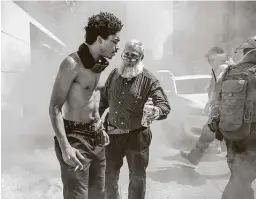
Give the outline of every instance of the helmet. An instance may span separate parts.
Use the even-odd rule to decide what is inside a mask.
[[[240,50],[249,49],[253,50],[251,49],[256,49],[256,36],[253,36],[249,38],[246,42],[242,44],[237,48],[236,49],[236,53],[237,51],[237,50],[242,49]]]

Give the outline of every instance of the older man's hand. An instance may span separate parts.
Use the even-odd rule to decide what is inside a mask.
[[[151,98],[149,98],[149,100],[145,103],[143,111],[144,112],[144,116],[149,120],[151,121],[156,120],[159,116],[159,111],[158,107],[154,106],[153,102]]]

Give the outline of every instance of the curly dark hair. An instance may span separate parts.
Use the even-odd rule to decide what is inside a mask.
[[[122,30],[123,25],[120,19],[117,18],[114,14],[106,12],[101,12],[98,14],[94,15],[90,17],[89,18],[87,26],[84,28],[86,32],[85,39],[87,44],[88,43],[90,45],[92,44],[96,41],[97,37],[97,36],[101,36],[103,39],[107,39],[109,35],[113,35]]]

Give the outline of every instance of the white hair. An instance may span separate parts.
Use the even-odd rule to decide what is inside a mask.
[[[141,41],[135,39],[131,39],[133,40],[128,41],[125,46],[125,48],[130,47],[131,47],[138,52],[143,55],[144,53],[144,47]]]

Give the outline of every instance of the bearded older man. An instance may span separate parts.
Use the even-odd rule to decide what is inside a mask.
[[[167,97],[155,76],[145,68],[142,61],[144,56],[144,48],[141,42],[136,40],[130,40],[126,45],[122,55],[122,62],[120,67],[113,70],[109,76],[101,93],[101,98],[99,106],[100,117],[108,107],[109,108],[107,133],[109,134],[110,143],[106,148],[106,199],[119,199],[120,197],[118,190],[118,182],[120,170],[123,164],[123,158],[126,157],[128,162],[130,183],[129,184],[128,199],[145,199],[146,177],[146,170],[149,160],[149,148],[151,143],[152,135],[150,128],[150,124],[155,120],[162,120],[166,118],[170,111],[170,107]],[[144,119],[150,123],[144,124]]]

